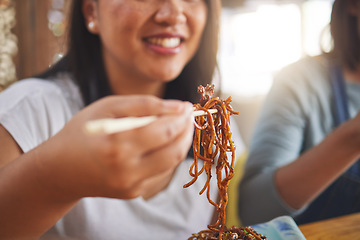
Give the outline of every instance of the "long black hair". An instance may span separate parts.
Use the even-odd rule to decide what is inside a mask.
[[[342,66],[347,68],[351,70],[356,70],[360,62],[360,21],[357,16],[350,13],[350,8],[355,6],[352,4],[360,4],[356,2],[359,0],[334,0],[331,16],[330,26],[331,34],[333,42],[333,48],[330,53],[330,56],[338,62]]]
[[[74,0],[71,9],[68,49],[67,55],[50,69],[39,76],[42,77],[48,77],[60,71],[67,71],[73,74],[74,80],[78,85],[82,94],[83,99],[86,105],[102,97],[112,94],[103,63],[100,39],[98,35],[91,34],[87,29],[82,10],[82,0]],[[166,85],[165,94],[164,98],[169,99],[176,99],[193,102],[194,103],[199,101],[199,97],[197,93],[197,87],[200,85],[205,85],[212,82],[214,73],[217,68],[217,58],[219,26],[219,18],[221,5],[219,0],[205,0],[208,10],[207,21],[201,41],[198,49],[194,56],[186,66],[178,77]]]

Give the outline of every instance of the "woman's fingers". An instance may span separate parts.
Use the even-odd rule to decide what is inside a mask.
[[[142,175],[146,178],[148,178],[158,174],[162,174],[164,172],[169,171],[169,169],[174,169],[179,163],[185,159],[192,143],[193,137],[193,131],[194,129],[192,116],[187,120],[188,122],[187,127],[181,131],[179,135],[174,139],[161,146],[160,148],[150,151],[149,151],[142,157],[141,166]]]
[[[187,103],[177,100],[163,100],[153,96],[148,96],[137,95],[133,96],[113,96],[107,97],[95,103],[99,105],[100,108],[106,107],[106,117],[110,118],[114,118],[134,116],[146,116],[155,115],[174,114],[178,114],[182,112],[184,108]]]
[[[133,130],[116,134],[109,136],[110,140],[113,149],[116,149],[117,153],[111,154],[117,158],[108,160],[111,164],[109,174],[107,176],[113,193],[117,189],[122,189],[127,191],[134,196],[140,194],[145,196],[154,194],[159,186],[146,189],[146,182],[150,179],[157,179],[157,177],[167,172],[173,172],[178,164],[185,159],[191,145],[192,141],[194,127],[193,123],[192,106],[184,114],[173,116],[166,116],[160,117],[158,121],[137,131]]]
[[[152,151],[159,148],[164,145],[170,143],[187,129],[187,128],[192,127],[193,123],[192,108],[191,104],[187,104],[183,110],[182,114],[176,114],[160,116],[157,120],[153,122],[148,125],[131,131],[124,132],[117,134],[113,134],[119,143],[126,141],[130,144],[134,146],[134,149],[137,149],[138,154],[142,155],[147,152]]]

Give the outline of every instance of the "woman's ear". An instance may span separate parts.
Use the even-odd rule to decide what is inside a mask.
[[[88,31],[94,34],[98,34],[99,33],[98,22],[98,16],[97,5],[97,1],[93,0],[83,0],[82,7],[83,14],[86,26],[87,26]]]

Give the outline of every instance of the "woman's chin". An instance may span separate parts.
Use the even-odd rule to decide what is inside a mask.
[[[179,73],[169,74],[168,73],[163,75],[157,75],[160,77],[156,78],[162,82],[167,83],[172,81],[176,79],[180,74],[180,71]]]
[[[153,66],[153,68],[148,70],[152,71],[148,73],[152,74],[150,76],[154,77],[154,78],[159,80],[163,82],[170,82],[177,78],[181,73],[183,70],[183,65],[178,63],[177,65],[173,64],[169,64],[157,63],[160,65]]]

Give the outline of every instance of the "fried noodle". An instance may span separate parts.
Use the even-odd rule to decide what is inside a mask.
[[[230,116],[239,113],[234,111],[230,104],[232,100],[231,96],[224,100],[217,97],[212,97],[214,90],[214,85],[208,85],[205,87],[199,86],[197,91],[203,95],[199,103],[194,105],[195,110],[202,110],[207,113],[203,116],[195,117],[195,132],[193,144],[194,160],[189,170],[192,180],[184,185],[185,188],[191,186],[203,172],[207,175],[207,180],[203,188],[199,193],[201,195],[206,191],[207,198],[210,203],[215,206],[218,216],[216,223],[208,226],[209,230],[202,231],[203,234],[208,235],[211,233],[219,237],[215,239],[222,239],[225,228],[225,212],[228,199],[227,191],[229,182],[234,175],[235,153],[235,147],[231,138],[232,134],[230,128]],[[220,198],[218,204],[210,198],[210,191],[211,169],[214,164],[216,164],[216,172],[217,184]],[[208,109],[216,109],[217,113],[211,114]],[[203,161],[202,167],[199,167],[199,160]],[[188,239],[202,239],[194,236]],[[231,153],[231,159],[229,159],[227,153]]]

